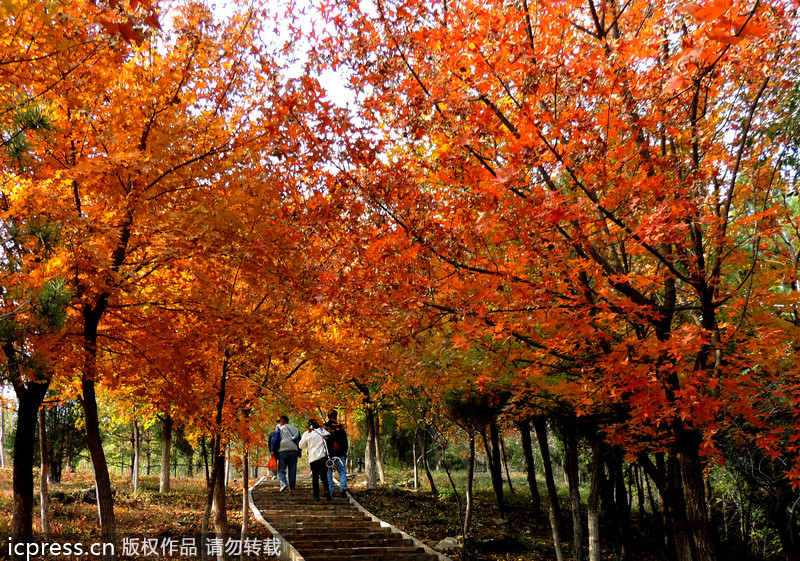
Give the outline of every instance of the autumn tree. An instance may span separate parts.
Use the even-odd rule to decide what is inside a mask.
[[[777,103],[792,84],[779,69],[792,67],[797,45],[793,7],[785,4],[706,2],[682,7],[663,2],[471,3],[378,2],[368,10],[353,2],[337,2],[325,12],[336,29],[318,44],[318,61],[349,72],[359,100],[357,124],[366,132],[353,134],[332,198],[358,218],[369,244],[363,269],[379,276],[394,290],[386,296],[411,312],[447,310],[461,337],[476,340],[488,335],[518,342],[510,359],[519,365],[518,380],[571,406],[577,416],[605,411],[604,437],[630,454],[666,453],[664,471],[650,470],[671,512],[667,528],[676,559],[709,561],[716,558],[706,509],[704,471],[720,453],[716,434],[741,429],[743,420],[760,427],[756,442],[780,455],[787,453],[769,433],[769,413],[761,399],[775,381],[785,393],[794,383],[780,364],[792,341],[791,331],[770,312],[776,303],[776,275],[794,266],[764,243],[778,235],[776,217],[786,206],[777,195],[784,180],[774,166],[784,146],[768,134]]]

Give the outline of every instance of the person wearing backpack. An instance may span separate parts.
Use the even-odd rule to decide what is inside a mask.
[[[348,440],[346,432],[342,424],[338,422],[338,415],[336,409],[331,409],[328,413],[328,421],[323,425],[329,434],[326,441],[328,450],[328,454],[333,462],[334,468],[327,473],[330,492],[333,493],[334,488],[333,471],[337,471],[339,479],[340,491],[342,497],[347,497],[347,485],[346,458],[348,450]]]
[[[295,489],[297,464],[300,450],[298,446],[301,436],[299,429],[295,426],[289,423],[289,417],[283,414],[278,421],[280,440],[277,446],[278,460],[278,477],[280,484],[280,491],[284,491],[288,488],[291,491]]]

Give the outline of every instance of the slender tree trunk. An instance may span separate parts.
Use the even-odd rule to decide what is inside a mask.
[[[418,434],[418,429],[415,429],[415,432],[413,442],[413,458],[414,464],[413,471],[414,489],[416,492],[419,488],[418,458],[417,450]]]
[[[243,462],[243,478],[242,483],[243,487],[242,498],[242,510],[241,539],[241,543],[244,544],[248,536],[249,530],[249,513],[250,509],[249,498],[249,477],[250,473],[249,456],[249,451],[245,448]],[[248,555],[244,547],[242,549],[240,560],[243,561],[247,561]]]
[[[207,487],[206,500],[203,515],[201,519],[201,543],[204,544],[208,542],[211,513],[215,506],[215,497],[216,481],[221,475],[217,469],[218,463],[216,460],[219,450],[219,438],[216,434],[212,439],[212,455],[211,470],[207,482]],[[208,556],[206,547],[200,547],[202,561],[207,561]]]
[[[436,485],[430,468],[428,456],[428,447],[429,431],[427,425],[423,431],[422,454],[423,464],[431,489],[431,494],[435,497],[439,496],[437,487]]]
[[[174,422],[169,413],[166,413],[161,416],[162,426],[162,439],[161,462],[161,466],[159,484],[159,493],[169,493],[171,488],[170,472],[171,458],[172,433]],[[205,456],[205,436],[203,436],[201,440]],[[207,479],[208,481],[208,475],[207,458],[206,461]]]
[[[226,489],[229,486],[231,477],[231,450],[228,446],[225,458],[225,472],[224,485]]]
[[[203,458],[204,468],[205,466],[205,476],[207,484],[210,484],[211,480],[210,476],[209,467],[208,452],[207,448],[206,435],[201,436],[201,450]]]
[[[42,533],[46,539],[50,539],[49,512],[48,481],[49,465],[48,446],[46,430],[46,417],[44,408],[40,407],[38,412],[39,424],[40,458],[40,505],[41,525]]]
[[[622,450],[616,448],[611,455],[610,461],[615,485],[614,496],[614,502],[617,515],[618,529],[621,549],[620,554],[621,561],[629,561],[631,554],[630,521],[630,504],[628,500],[628,494],[625,482],[623,461],[624,463],[624,459]]]
[[[5,455],[5,402],[0,395],[0,468],[6,468]]]
[[[475,429],[469,429],[469,455],[467,476],[465,496],[465,503],[466,501],[463,533],[465,544],[469,535],[472,520],[473,506],[473,490],[475,459]]]
[[[653,517],[658,523],[659,527],[663,528],[663,521],[660,510],[657,506],[653,495],[652,488],[650,483],[650,479],[643,467],[642,469],[642,475],[646,489],[647,493],[646,494],[650,507]]]
[[[502,455],[502,460],[505,471],[506,477],[509,487],[510,493],[515,494],[515,493],[510,475],[507,459],[504,437],[501,434],[500,441],[500,447]]]
[[[569,420],[565,424],[566,450],[566,466],[569,486],[573,528],[573,559],[576,561],[583,561],[584,557],[583,540],[583,518],[581,510],[580,482],[579,477],[578,455],[577,444],[577,436],[575,428]]]
[[[377,467],[378,477],[381,484],[385,484],[385,467],[381,447],[381,430],[379,413],[375,410],[373,418],[374,422],[374,430],[376,466]]]
[[[371,403],[366,403],[365,410],[366,417],[365,421],[367,430],[366,438],[365,461],[365,465],[367,484],[367,489],[377,489],[377,454],[375,436],[374,410]]]
[[[618,448],[614,448],[609,456],[608,462],[613,484],[614,509],[616,516],[617,530],[620,543],[620,557],[621,561],[628,561],[631,555],[630,526],[630,506],[624,471],[624,459],[622,450]]]
[[[530,491],[533,512],[536,517],[540,517],[542,513],[541,499],[536,478],[535,467],[532,445],[530,420],[527,419],[520,422],[518,426],[520,432],[527,479]]]
[[[101,541],[105,544],[114,544],[113,548],[103,547],[103,561],[109,561],[116,559],[116,555],[111,553],[111,549],[116,549],[116,530],[113,499],[108,466],[103,448],[101,434],[95,387],[95,381],[97,377],[97,340],[99,323],[108,301],[108,295],[103,295],[94,308],[87,304],[83,308],[84,331],[84,354],[85,358],[81,386],[87,444],[92,462],[96,486],[98,510],[101,527]]]
[[[491,450],[487,449],[487,454],[490,454],[490,467],[492,484],[498,506],[501,513],[505,513],[505,508],[502,471],[499,430],[496,420],[492,419],[489,426],[491,446]]]
[[[132,488],[134,494],[136,494],[139,486],[140,464],[140,460],[141,452],[139,428],[137,419],[134,419],[132,428],[133,432],[133,463],[131,476]]]
[[[637,493],[637,497],[640,517],[644,516],[647,512],[645,498],[644,487],[642,479],[643,475],[640,466],[633,464],[632,467],[632,473]]]
[[[145,444],[145,453],[146,475],[149,476],[151,475],[151,446],[150,448],[151,440],[150,433],[149,429],[145,430],[143,440]]]
[[[92,462],[95,479],[99,514],[101,526],[101,536],[103,544],[113,544],[116,549],[116,531],[111,484],[99,427],[99,421],[94,382],[85,376],[82,381],[83,399],[83,404],[86,426],[87,442]],[[116,560],[116,555],[112,555],[104,546],[104,561]]]
[[[225,452],[222,447],[223,410],[226,397],[226,387],[229,362],[229,355],[226,350],[222,367],[222,371],[216,411],[215,423],[217,431],[213,438],[212,455],[212,468],[208,488],[206,504],[201,525],[201,538],[203,544],[207,543],[211,509],[214,511],[214,524],[216,537],[224,540],[227,533],[227,521],[226,496],[224,476],[225,462]],[[218,556],[219,561],[226,561],[228,557],[224,549]],[[203,546],[202,560],[206,561],[207,557]]]
[[[589,549],[589,561],[600,561],[600,520],[599,515],[600,491],[602,480],[602,473],[604,464],[602,457],[602,441],[600,435],[595,435],[595,439],[592,450],[592,459],[590,492],[587,503],[588,521]]]
[[[226,469],[225,453],[221,449],[215,461],[215,467],[220,475],[215,479],[214,496],[214,527],[217,538],[225,539],[228,533],[228,526],[226,502],[226,489],[225,480],[222,470]],[[224,561],[228,559],[227,553],[223,551],[218,557],[218,561]],[[218,436],[219,446],[221,446],[221,437]]]
[[[538,417],[534,419],[534,426],[539,444],[549,501],[548,514],[552,532],[555,552],[557,561],[563,561],[563,555],[561,547],[560,516],[560,509],[557,490],[555,486],[547,436],[547,420],[543,417]]]

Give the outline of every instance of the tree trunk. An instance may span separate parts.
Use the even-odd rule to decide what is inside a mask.
[[[17,416],[17,426],[14,444],[13,479],[12,536],[15,541],[31,541],[33,536],[33,519],[34,489],[33,470],[38,410],[46,392],[46,384],[29,384],[23,393],[18,392],[19,402]]]
[[[489,426],[491,446],[490,450],[484,438],[484,444],[487,449],[487,455],[490,459],[489,467],[490,468],[492,484],[498,507],[501,513],[505,513],[505,508],[502,469],[500,447],[499,428],[495,419],[492,419]]]
[[[225,479],[222,472],[226,467],[225,453],[221,449],[215,461],[215,467],[220,475],[215,479],[214,496],[214,527],[217,538],[226,539],[228,532],[228,526],[226,502],[226,490]],[[221,561],[228,559],[228,554],[224,551],[218,556],[218,560]],[[221,446],[221,437],[217,436],[219,442],[218,446]]]
[[[225,456],[225,470],[224,487],[226,488],[229,486],[231,477],[231,451],[229,446]]]
[[[413,444],[413,460],[414,464],[413,471],[414,489],[416,492],[419,488],[418,458],[417,450],[418,436],[418,429],[415,429]]]
[[[424,439],[422,443],[422,454],[423,464],[431,489],[431,494],[435,497],[439,496],[437,487],[431,472],[428,457],[428,447],[429,431],[427,427],[423,431]]]
[[[700,436],[694,432],[681,429],[678,442],[679,450],[679,459],[686,503],[686,511],[697,555],[697,561],[716,561],[715,549],[711,538],[706,506],[706,492],[704,478],[704,467],[699,455]]]
[[[620,556],[621,561],[629,561],[631,553],[630,522],[630,504],[628,500],[628,492],[625,482],[623,461],[624,461],[623,453],[621,449],[615,448],[609,460],[614,482],[614,500],[621,551]]]
[[[466,501],[463,534],[465,544],[469,534],[472,520],[473,504],[473,490],[475,459],[475,432],[473,428],[469,432],[469,455],[467,476],[465,496],[465,503]]]
[[[137,493],[139,485],[140,463],[141,450],[139,428],[137,419],[134,419],[132,428],[133,432],[133,461],[131,477],[132,489],[134,494]]]
[[[527,419],[520,422],[518,426],[520,432],[527,479],[530,491],[533,512],[536,517],[540,517],[542,513],[541,499],[536,478],[533,452],[532,448],[530,420]]]
[[[365,420],[367,432],[366,436],[365,465],[367,489],[377,489],[377,455],[375,437],[375,432],[374,411],[371,403],[365,403]]]
[[[500,441],[500,448],[502,455],[502,460],[509,488],[511,494],[515,494],[515,493],[510,475],[505,447],[504,437],[501,434]]]
[[[560,509],[557,490],[555,486],[547,436],[547,420],[543,417],[538,417],[534,419],[534,427],[539,444],[549,501],[548,514],[552,532],[555,552],[557,561],[563,561],[563,556],[561,548],[560,525]]]
[[[207,492],[206,504],[201,524],[201,539],[203,544],[207,543],[211,509],[215,510],[214,522],[216,537],[224,540],[227,533],[227,522],[226,497],[224,476],[225,462],[225,456],[222,446],[223,409],[226,397],[226,386],[229,362],[229,355],[227,350],[223,362],[221,378],[216,411],[215,423],[217,431],[213,438],[212,453],[212,467]],[[220,561],[227,561],[227,555],[223,547],[222,553],[217,556]],[[206,561],[207,557],[206,548],[202,547],[202,560]]]
[[[600,561],[600,522],[599,515],[600,493],[603,467],[604,465],[602,457],[602,441],[600,435],[595,435],[595,439],[592,450],[591,478],[590,491],[587,502],[589,546],[589,561]]]
[[[40,503],[41,529],[45,538],[49,540],[51,536],[49,522],[49,508],[48,485],[49,462],[47,437],[46,430],[46,420],[45,409],[40,407],[38,412],[39,424],[40,460]]]
[[[109,474],[101,439],[94,381],[86,376],[82,379],[83,405],[85,417],[87,442],[92,462],[96,486],[98,510],[101,526],[101,537],[103,544],[113,544],[116,548],[116,531],[112,492]],[[116,555],[107,552],[107,548],[103,546],[103,561],[109,561],[116,559]]]
[[[146,473],[147,477],[151,475],[151,448],[150,446],[151,442],[151,438],[149,429],[145,430],[143,439],[145,444],[145,455]]]
[[[583,542],[583,518],[581,510],[581,502],[578,457],[576,429],[569,420],[565,425],[566,453],[566,465],[569,487],[573,529],[573,559],[576,561],[583,561],[584,557]]]
[[[6,465],[5,458],[5,402],[1,395],[0,398],[0,468],[5,469]]]
[[[381,484],[385,484],[385,467],[381,449],[381,434],[379,413],[375,410],[373,418],[374,422],[374,433],[376,457],[376,463],[379,480]]]
[[[201,544],[208,543],[209,530],[211,513],[215,506],[214,496],[216,487],[216,481],[221,475],[217,470],[217,460],[219,443],[217,435],[212,438],[212,451],[213,459],[211,463],[211,470],[207,482],[207,487],[206,500],[203,515],[201,519]],[[202,561],[207,561],[208,556],[206,547],[200,547]]]
[[[664,532],[665,548],[669,557],[681,561],[695,561],[693,545],[686,517],[686,509],[683,496],[677,457],[673,451],[667,455],[666,463],[662,454],[656,455],[656,465],[652,462],[648,456],[642,454],[638,461],[658,489],[661,506]]]
[[[49,381],[39,383],[23,381],[19,366],[17,353],[12,342],[6,342],[3,347],[6,359],[7,370],[18,400],[16,435],[14,441],[14,455],[12,479],[13,497],[11,533],[15,542],[31,541],[33,537],[34,478],[33,473],[37,422],[39,409],[49,387]],[[25,559],[24,555],[18,559]]]
[[[634,464],[632,466],[632,473],[637,493],[637,498],[639,506],[639,512],[641,518],[647,513],[644,489],[642,478],[643,477],[640,466]]]
[[[170,472],[171,458],[172,431],[174,422],[169,413],[165,413],[161,418],[162,424],[162,439],[161,462],[161,466],[159,484],[159,493],[169,493],[171,488]],[[203,450],[205,456],[205,436],[203,436],[202,441]],[[208,482],[208,474],[207,457],[206,460],[207,480]]]
[[[250,473],[249,456],[249,451],[245,449],[243,461],[243,475],[242,484],[243,488],[242,499],[242,520],[240,538],[243,545],[248,537],[249,529],[249,513],[250,509],[249,498],[249,477]],[[241,557],[240,556],[241,561],[247,561],[248,555],[245,548],[242,548]]]
[[[207,448],[206,435],[201,436],[201,449],[205,471],[205,476],[207,485],[211,485],[211,480],[210,476],[209,467],[208,452]]]

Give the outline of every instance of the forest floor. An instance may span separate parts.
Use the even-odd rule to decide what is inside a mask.
[[[115,498],[114,505],[119,548],[124,539],[135,540],[143,546],[143,539],[156,540],[161,548],[166,538],[180,545],[182,539],[200,535],[206,492],[204,479],[172,478],[170,493],[158,493],[159,476],[143,476],[138,493],[134,494],[131,489],[130,478],[111,475]],[[55,541],[88,544],[99,541],[100,533],[96,503],[92,502],[94,482],[92,472],[65,473],[60,484],[49,483],[51,535]],[[0,469],[0,560],[8,556],[7,538],[10,534],[12,505],[12,469]],[[230,535],[239,538],[242,518],[242,492],[241,481],[234,481],[229,488],[227,498],[227,513]],[[250,536],[260,544],[272,536],[266,528],[250,517]],[[41,527],[37,476],[36,495],[34,513],[34,531],[37,540],[44,541],[40,534]],[[150,556],[122,555],[120,559],[163,559],[164,554]],[[201,558],[188,553],[182,556],[179,548],[174,558],[190,561]],[[273,559],[263,552],[252,557],[261,561]],[[59,556],[52,559],[64,559],[69,557]],[[35,559],[49,559],[46,555]],[[81,559],[93,559],[85,556]]]
[[[546,515],[535,518],[530,507],[530,496],[522,480],[515,483],[516,493],[506,493],[507,510],[500,514],[490,487],[478,473],[471,538],[466,545],[445,553],[454,561],[550,561],[555,559],[550,528]],[[203,479],[172,478],[172,492],[165,494],[158,493],[158,476],[144,476],[138,493],[132,494],[129,477],[115,476],[112,482],[115,492],[115,512],[118,536],[122,539],[128,536],[155,538],[194,536],[199,535],[205,498],[205,484]],[[463,512],[463,492],[457,499],[444,474],[438,474],[440,494],[436,498],[425,488],[415,492],[401,474],[390,477],[388,483],[376,490],[365,490],[363,474],[353,474],[349,485],[357,500],[373,514],[432,546],[446,537],[460,537]],[[94,487],[92,473],[65,473],[61,484],[50,484],[50,522],[52,534],[62,541],[90,543],[100,537],[96,506],[86,494]],[[12,498],[12,471],[4,468],[0,475],[0,560],[8,552],[6,538],[10,533]],[[658,545],[644,527],[635,527],[633,558],[639,561],[665,561]],[[228,519],[231,535],[240,532],[242,498],[240,481],[233,481],[228,492]],[[562,544],[565,560],[571,557],[571,519],[563,518]],[[604,539],[603,559],[609,561],[619,559],[619,548],[614,539]],[[251,518],[251,535],[263,540],[269,537],[267,530]],[[34,515],[34,531],[40,531],[38,495]],[[254,557],[260,561],[270,559],[263,554]],[[610,530],[603,527],[603,536],[611,536]],[[175,556],[190,561],[191,556]],[[145,557],[131,556],[127,559],[140,559]],[[564,516],[570,516],[565,507]]]
[[[501,514],[485,473],[476,475],[476,488],[470,538],[466,544],[444,553],[454,561],[552,561],[556,559],[550,526],[546,512],[540,517],[534,516],[531,507],[530,496],[523,478],[514,482],[515,493],[510,493],[507,487],[505,496],[506,510]],[[356,484],[353,495],[368,510],[381,519],[412,535],[432,547],[446,537],[453,537],[463,544],[461,527],[464,508],[463,490],[458,498],[443,473],[436,475],[439,497],[432,496],[427,485],[424,490],[414,491],[407,481],[394,481],[376,490],[360,490]],[[667,561],[652,537],[660,535],[643,527],[633,527],[634,546],[631,558],[640,561]],[[604,561],[619,560],[620,549],[615,539],[609,539],[611,532],[609,528],[603,527],[600,534],[603,543],[601,556]],[[571,559],[571,518],[563,518],[561,522],[562,534],[562,548],[564,559]],[[570,517],[565,495],[562,499],[563,516]]]

